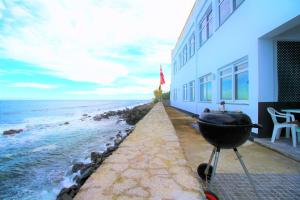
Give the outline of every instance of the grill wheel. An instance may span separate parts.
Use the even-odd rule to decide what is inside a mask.
[[[219,200],[219,199],[213,192],[209,191],[204,191],[204,193],[206,197],[207,200]]]
[[[206,168],[208,165],[208,163],[202,163],[198,166],[197,171],[197,172],[200,178],[204,181],[206,181],[206,177],[205,172]],[[213,171],[213,167],[211,166],[210,165],[207,177],[207,181],[210,181],[212,172]]]

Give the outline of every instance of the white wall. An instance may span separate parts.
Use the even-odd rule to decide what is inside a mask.
[[[196,36],[196,51],[195,56],[174,75],[173,74],[171,88],[179,88],[177,101],[171,100],[171,105],[195,113],[200,113],[206,107],[216,109],[220,100],[218,96],[218,77],[217,73],[218,69],[243,57],[248,56],[249,82],[249,100],[247,104],[231,104],[226,105],[228,110],[241,110],[249,114],[253,121],[257,123],[258,117],[258,109],[257,104],[261,101],[273,101],[277,98],[276,85],[276,74],[273,73],[274,67],[274,44],[272,39],[262,39],[263,36],[273,30],[292,19],[300,15],[300,0],[278,0],[274,1],[270,0],[245,0],[239,8],[218,28],[218,21],[215,21],[215,31],[210,39],[198,50],[199,36],[199,31],[198,26],[203,14],[209,5],[213,4],[213,9],[214,21],[218,15],[218,10],[214,10],[215,0],[207,0],[205,1],[197,1],[196,6],[184,30],[183,37],[180,38],[172,54],[172,59],[176,58],[181,49],[187,40],[186,33],[190,33],[194,28]],[[199,87],[198,78],[208,73],[212,73],[216,76],[213,82],[213,99],[212,103],[199,103]],[[182,85],[192,80],[196,80],[196,102],[182,102]]]

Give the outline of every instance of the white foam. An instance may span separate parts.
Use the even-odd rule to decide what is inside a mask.
[[[57,148],[57,145],[51,144],[49,145],[41,146],[33,149],[32,152],[38,152],[48,150],[53,150]]]

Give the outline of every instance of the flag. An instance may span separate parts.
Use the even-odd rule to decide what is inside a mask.
[[[162,71],[162,67],[160,65],[160,85],[161,85],[165,84],[164,75]]]

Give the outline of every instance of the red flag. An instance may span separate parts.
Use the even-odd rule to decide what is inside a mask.
[[[161,85],[165,84],[164,75],[162,71],[162,67],[160,65],[160,85]]]

